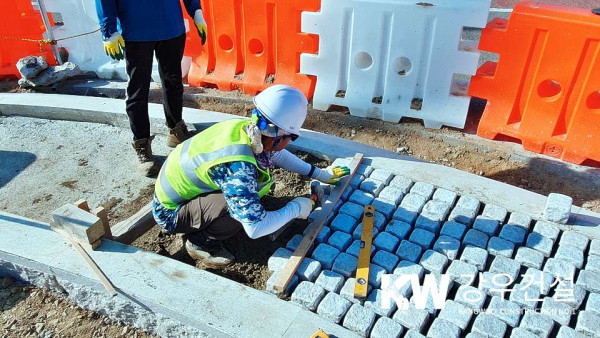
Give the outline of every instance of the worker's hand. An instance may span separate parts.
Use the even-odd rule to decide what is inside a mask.
[[[326,169],[321,169],[315,170],[314,175],[313,173],[313,178],[324,183],[336,185],[338,184],[339,179],[350,174],[350,169],[345,166],[338,166]]]
[[[300,213],[297,218],[303,219],[307,219],[310,214],[313,210],[315,205],[314,201],[308,198],[300,197],[298,197],[294,199],[289,203],[296,203],[300,208]]]
[[[104,45],[105,53],[115,60],[121,60],[124,58],[123,53],[125,49],[125,44],[124,40],[121,35],[117,31],[110,36],[109,40],[104,41]]]
[[[207,25],[205,20],[201,9],[200,9],[195,12],[194,17],[194,23],[197,29],[199,36],[200,36],[202,45],[204,45],[206,41],[207,33]]]

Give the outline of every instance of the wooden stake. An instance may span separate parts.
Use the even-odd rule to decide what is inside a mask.
[[[126,244],[130,244],[147,231],[156,223],[152,214],[152,202],[146,205],[135,214],[126,220],[115,225],[112,228],[113,240]]]
[[[108,218],[107,211],[102,207],[98,207],[91,211],[91,213],[99,218],[102,222],[103,227],[104,231],[104,235],[103,237],[107,239],[112,239],[112,235],[110,226]]]
[[[90,212],[90,209],[87,200],[83,199],[81,199],[73,203],[76,206],[81,209],[85,211]]]

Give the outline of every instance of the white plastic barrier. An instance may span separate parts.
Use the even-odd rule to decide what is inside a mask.
[[[332,105],[347,106],[353,116],[377,118],[398,123],[402,116],[423,119],[426,127],[439,129],[443,125],[460,128],[464,127],[470,99],[467,95],[469,75],[474,75],[478,66],[479,54],[476,41],[460,39],[464,27],[484,27],[487,22],[490,0],[413,0],[322,0],[320,12],[302,12],[302,31],[319,35],[319,54],[301,54],[300,73],[318,76],[312,104],[315,109],[326,110]]]

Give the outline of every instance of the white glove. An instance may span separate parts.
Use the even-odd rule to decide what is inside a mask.
[[[317,180],[324,183],[337,185],[339,179],[350,174],[350,168],[343,166],[337,166],[331,168],[323,169],[315,168],[312,177]]]
[[[203,13],[201,9],[197,9],[194,15],[194,23],[198,32],[198,33],[201,38],[201,44],[204,45],[206,41],[207,35],[207,25],[205,20],[203,16]]]
[[[297,197],[288,203],[294,203],[298,205],[300,210],[300,214],[296,217],[302,219],[307,219],[312,211],[313,211],[315,203],[314,201],[308,198],[301,197]]]

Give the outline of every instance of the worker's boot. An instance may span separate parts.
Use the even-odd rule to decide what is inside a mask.
[[[183,119],[177,123],[175,127],[170,129],[167,138],[167,146],[173,148],[193,136],[194,134],[187,130],[187,126]]]
[[[145,176],[150,177],[155,177],[158,172],[158,164],[155,159],[152,153],[151,144],[152,140],[154,139],[154,135],[150,137],[143,139],[135,140],[132,145],[136,152],[139,162],[139,169],[141,173]]]
[[[235,258],[232,254],[223,247],[220,247],[213,250],[206,249],[202,247],[192,243],[188,239],[185,244],[185,248],[189,255],[194,259],[202,262],[205,267],[212,268],[223,268],[231,264]]]

